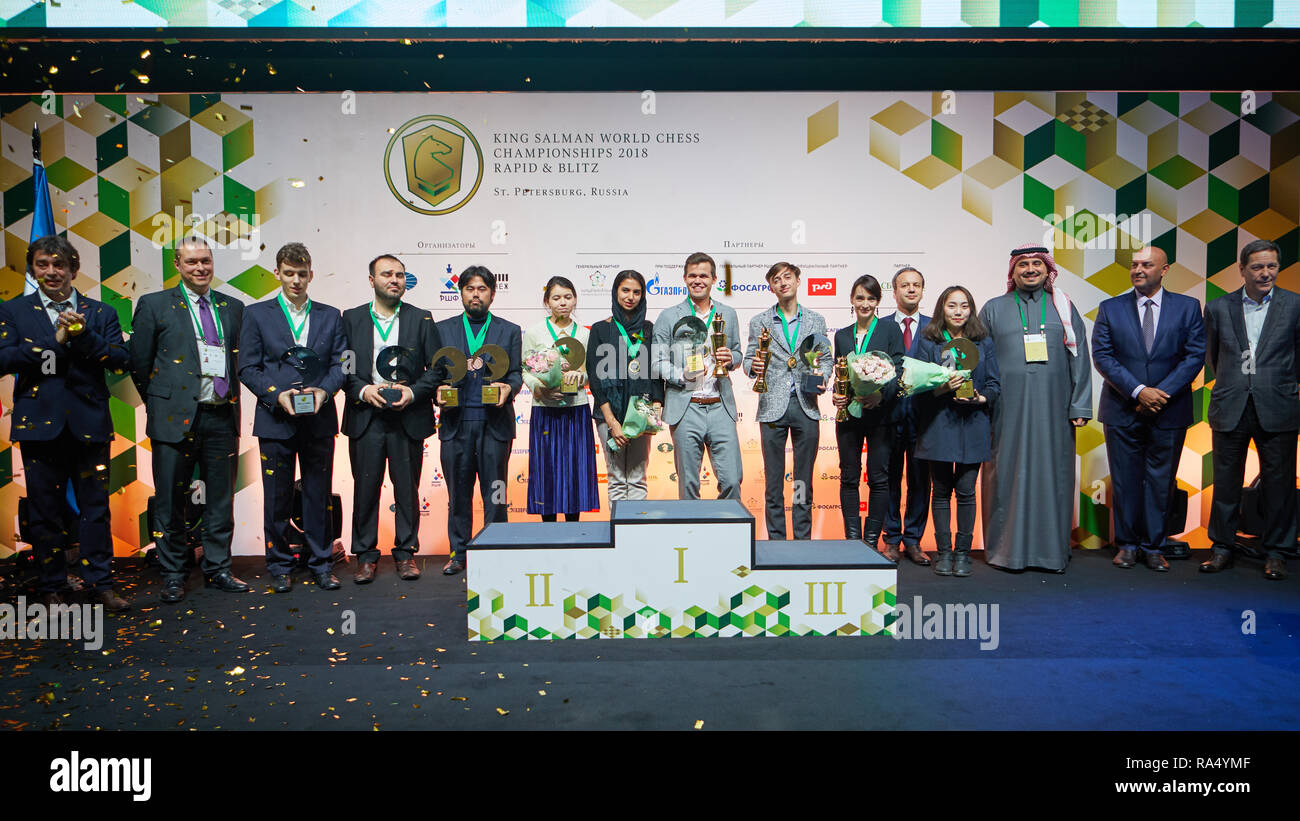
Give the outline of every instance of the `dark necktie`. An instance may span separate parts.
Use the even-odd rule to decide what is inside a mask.
[[[203,331],[204,342],[209,345],[221,347],[212,313],[209,307],[207,296],[199,296],[200,314],[200,319]],[[223,377],[213,377],[215,399],[225,399],[227,395],[229,386],[228,380]]]
[[[1142,329],[1145,348],[1147,353],[1150,354],[1154,346],[1155,324],[1153,311],[1154,301],[1148,297],[1145,301],[1145,310],[1142,325]]]
[[[913,339],[913,335],[911,326],[914,320],[911,316],[903,319],[904,325],[904,344],[905,350],[910,350]]]

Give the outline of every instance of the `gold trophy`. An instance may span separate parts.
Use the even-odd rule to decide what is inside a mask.
[[[581,342],[573,336],[559,337],[554,343],[554,347],[559,351],[566,367],[561,366],[564,373],[580,370],[585,364],[586,351]],[[571,385],[564,380],[561,384],[561,392],[565,394],[577,394],[581,386],[575,383]]]
[[[768,389],[768,385],[766,379],[766,369],[770,361],[771,355],[769,347],[771,338],[768,328],[764,327],[761,331],[758,344],[758,349],[755,357],[755,361],[761,362],[764,367],[763,373],[758,377],[753,386],[753,390],[758,393],[765,393]]]
[[[726,343],[725,321],[722,315],[719,313],[714,316],[712,331],[712,345],[715,362],[714,375],[716,379],[727,375],[727,367],[721,363],[717,361],[717,354],[722,349],[728,347]]]
[[[466,355],[457,348],[447,346],[436,351],[430,366],[436,366],[438,362],[444,358],[448,360],[447,372],[443,384],[447,387],[442,391],[444,402],[444,407],[453,408],[459,407],[459,389],[453,386],[463,380],[467,374],[468,367]]]
[[[847,358],[842,356],[835,361],[834,368],[834,392],[836,396],[848,396],[851,386],[848,369]],[[836,410],[836,422],[845,422],[848,416],[847,406]]]
[[[968,339],[959,337],[945,343],[941,350],[945,356],[950,353],[953,358],[954,367],[968,371],[968,375],[955,392],[954,397],[962,399],[974,399],[975,395],[971,375],[980,362],[980,356],[977,346]]]
[[[488,361],[488,380],[497,381],[509,371],[509,358],[507,352],[498,345],[490,344],[482,347],[478,355],[471,360],[471,368],[477,362],[477,368],[482,368],[486,357]],[[495,406],[500,400],[500,386],[484,384],[482,388],[482,404],[486,406]]]

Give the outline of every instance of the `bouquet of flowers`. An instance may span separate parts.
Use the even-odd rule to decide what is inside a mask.
[[[523,364],[526,372],[533,376],[544,387],[553,389],[559,387],[563,378],[562,358],[559,351],[552,347],[535,351],[526,357]]]
[[[629,439],[633,439],[643,435],[652,435],[664,429],[664,424],[647,396],[636,396],[630,401],[622,425],[623,434]],[[606,441],[611,452],[618,452],[619,447],[612,437]]]
[[[957,374],[969,377],[970,371],[945,366],[907,357],[903,357],[903,373],[900,379],[900,396],[909,396],[942,386]]]
[[[852,393],[852,399],[848,408],[849,414],[856,418],[860,418],[863,410],[862,400],[878,392],[896,377],[896,370],[892,360],[888,355],[878,351],[869,351],[863,354],[849,354],[846,358],[849,369],[849,377]]]

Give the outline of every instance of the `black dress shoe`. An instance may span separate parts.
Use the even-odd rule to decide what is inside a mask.
[[[325,590],[335,590],[340,588],[340,583],[331,573],[327,572],[314,574],[313,578],[318,587]]]
[[[451,558],[444,566],[442,570],[443,575],[449,576],[458,574],[464,571],[465,567],[463,562],[458,558]]]
[[[1169,568],[1168,562],[1160,552],[1145,551],[1145,563],[1149,568],[1158,572],[1168,572]]]
[[[1285,561],[1282,557],[1269,557],[1266,561],[1264,572],[1266,578],[1272,580],[1281,580],[1287,578],[1287,571]]]
[[[931,561],[921,549],[919,545],[904,543],[904,554],[915,564],[922,566],[931,566]]]
[[[1230,551],[1215,549],[1211,554],[1210,558],[1200,564],[1199,568],[1201,572],[1212,573],[1219,572],[1225,569],[1230,568],[1233,564],[1233,559]]]
[[[229,570],[221,570],[209,577],[205,581],[205,587],[210,588],[215,588],[227,592],[247,592],[251,589],[250,585],[234,576]]]
[[[373,581],[375,577],[377,568],[376,562],[371,562],[363,561],[358,563],[358,567],[354,574],[354,583],[359,584],[367,584]]]
[[[1116,567],[1128,569],[1134,566],[1136,558],[1136,551],[1132,548],[1119,548],[1114,557],[1112,562]]]
[[[177,603],[183,600],[185,593],[185,581],[184,577],[172,577],[163,579],[163,585],[160,597],[161,602],[171,604]]]
[[[271,589],[276,593],[286,593],[290,591],[292,586],[292,581],[290,576],[286,574],[273,574],[271,577]]]

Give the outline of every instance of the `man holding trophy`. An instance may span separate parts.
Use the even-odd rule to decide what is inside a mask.
[[[340,584],[330,571],[332,551],[330,500],[335,435],[339,432],[337,412],[331,398],[344,384],[342,359],[346,343],[340,314],[334,307],[310,301],[306,290],[313,277],[310,254],[300,242],[284,245],[276,254],[275,276],[282,284],[275,297],[246,307],[240,338],[239,378],[257,401],[253,432],[259,439],[264,497],[265,550],[272,590],[280,594],[291,590],[294,556],[289,541],[295,461],[302,475],[302,510],[309,569],[319,588],[335,590]]]
[[[745,371],[758,380],[753,388],[760,394],[757,416],[764,462],[766,528],[770,540],[784,540],[786,534],[784,505],[785,445],[787,438],[792,442],[795,480],[792,507],[794,539],[810,539],[812,526],[812,474],[818,446],[820,414],[816,397],[825,392],[832,365],[824,317],[797,304],[800,269],[787,262],[778,262],[765,274],[770,289],[778,301],[774,307],[750,319],[749,340],[744,361]],[[806,343],[821,338],[822,350]],[[806,348],[813,355],[807,358],[800,353]]]
[[[664,421],[671,426],[680,499],[699,499],[699,472],[706,448],[718,481],[718,498],[739,498],[742,464],[736,425],[737,413],[729,372],[742,364],[736,310],[712,299],[711,294],[717,280],[715,260],[703,252],[692,253],[686,260],[684,278],[689,298],[664,310],[655,322],[653,340],[655,377],[665,380]]]
[[[402,302],[407,283],[404,264],[392,255],[381,255],[369,263],[369,280],[375,296],[372,301],[345,311],[342,318],[349,349],[355,358],[355,371],[346,376],[342,428],[349,441],[350,464],[355,478],[351,551],[359,560],[353,581],[362,585],[374,580],[380,553],[378,545],[378,520],[385,463],[393,486],[396,512],[393,557],[399,578],[410,581],[421,577],[413,557],[418,551],[418,488],[422,467],[423,442],[437,429],[432,399],[437,386],[436,371],[430,367],[436,351],[441,347],[439,332],[430,312]]]
[[[485,523],[507,521],[506,475],[516,424],[512,400],[522,387],[522,334],[519,326],[489,312],[496,290],[496,276],[484,266],[470,266],[459,276],[458,285],[464,312],[438,323],[439,336],[446,346],[435,353],[435,365],[440,381],[435,400],[443,409],[439,435],[442,467],[448,483],[448,535],[451,552],[442,574],[453,575],[465,570],[464,544],[470,539],[473,513],[472,496],[476,478],[483,503]]]

